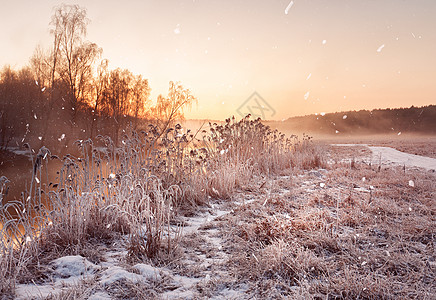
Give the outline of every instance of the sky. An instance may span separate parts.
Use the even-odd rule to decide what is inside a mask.
[[[86,8],[89,20],[87,39],[103,48],[103,57],[109,60],[110,68],[126,68],[149,79],[153,100],[160,94],[167,95],[169,81],[178,81],[198,98],[198,103],[185,113],[186,117],[198,119],[221,119],[251,111],[267,119],[281,120],[292,116],[353,110],[418,106],[436,104],[436,0],[430,0],[273,0],[229,1],[187,0],[123,1],[115,0],[69,1],[0,0],[0,67],[7,65],[17,68],[27,65],[37,45],[48,49],[52,42],[49,30],[49,22],[55,6],[62,4],[77,4]],[[255,109],[258,104],[264,109]]]

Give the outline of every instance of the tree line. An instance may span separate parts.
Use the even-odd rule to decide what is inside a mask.
[[[418,107],[412,106],[408,108],[379,109],[341,112],[294,117],[290,118],[283,122],[273,122],[272,127],[276,127],[281,130],[293,130],[301,132],[305,132],[327,134],[388,134],[411,133],[436,134],[436,105],[427,105],[429,106]]]
[[[184,88],[180,83],[170,82],[168,96],[159,95],[155,105],[151,102],[150,93],[151,89],[148,80],[125,69],[109,69],[109,60],[102,58],[103,50],[96,44],[85,39],[89,20],[85,9],[77,5],[63,5],[56,7],[50,23],[50,33],[52,37],[52,46],[48,49],[44,49],[40,46],[36,47],[28,65],[16,71],[7,65],[0,71],[0,148],[20,145],[27,142],[33,145],[46,145],[61,149],[69,145],[75,140],[104,135],[110,136],[117,145],[121,133],[129,124],[134,130],[151,124],[163,133],[175,120],[183,118],[183,109],[193,104],[196,100],[189,90]]]

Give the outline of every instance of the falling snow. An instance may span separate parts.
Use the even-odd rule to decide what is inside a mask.
[[[346,118],[347,120],[347,115],[344,115],[342,118],[345,120]]]
[[[306,79],[307,80],[309,80],[311,77],[312,73],[309,73],[309,74]]]
[[[384,44],[380,46],[377,50],[377,52],[379,52],[380,53],[385,46]]]
[[[291,1],[288,5],[285,10],[285,14],[288,14],[290,9],[291,9],[294,4],[294,1]]]
[[[310,92],[306,92],[304,96],[304,100],[307,100],[309,98]]]
[[[174,30],[175,35],[176,34],[180,34],[181,30],[180,32],[180,24],[177,24],[177,26]]]
[[[328,42],[325,40],[323,40],[322,43],[324,45]]]

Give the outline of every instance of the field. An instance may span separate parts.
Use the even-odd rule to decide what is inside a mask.
[[[51,154],[44,148],[33,157],[34,169],[32,184],[22,204],[12,202],[2,206],[2,229],[0,289],[3,299],[189,299],[282,299],[434,299],[436,294],[435,231],[436,171],[385,163],[372,157],[370,148],[363,146],[329,146],[345,142],[389,146],[411,153],[434,157],[434,139],[352,139],[330,141],[308,137],[284,136],[255,121],[245,119],[239,122],[228,120],[222,125],[210,125],[203,131],[189,133],[176,126],[164,136],[153,135],[152,127],[147,133],[132,133],[124,137],[119,149],[108,139],[80,142],[81,157],[51,158],[63,162],[57,187],[43,180]],[[3,191],[7,184],[4,178],[0,186]]]

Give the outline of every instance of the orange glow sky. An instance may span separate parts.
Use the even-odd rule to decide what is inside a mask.
[[[204,118],[221,119],[237,114],[236,109],[256,90],[277,112],[272,119],[282,119],[292,116],[323,112],[393,107],[404,107],[436,104],[436,0],[295,0],[287,15],[284,11],[291,2],[287,0],[215,1],[198,0],[162,1],[144,1],[94,0],[66,2],[86,7],[90,21],[87,39],[104,48],[103,57],[109,59],[111,68],[126,68],[149,79],[154,100],[158,94],[166,95],[169,80],[178,81],[190,88],[199,101],[187,114],[187,118]],[[39,43],[46,49],[52,45],[48,27],[54,7],[62,1],[2,1],[0,15],[1,40],[0,67],[7,64],[17,69],[27,63]]]

